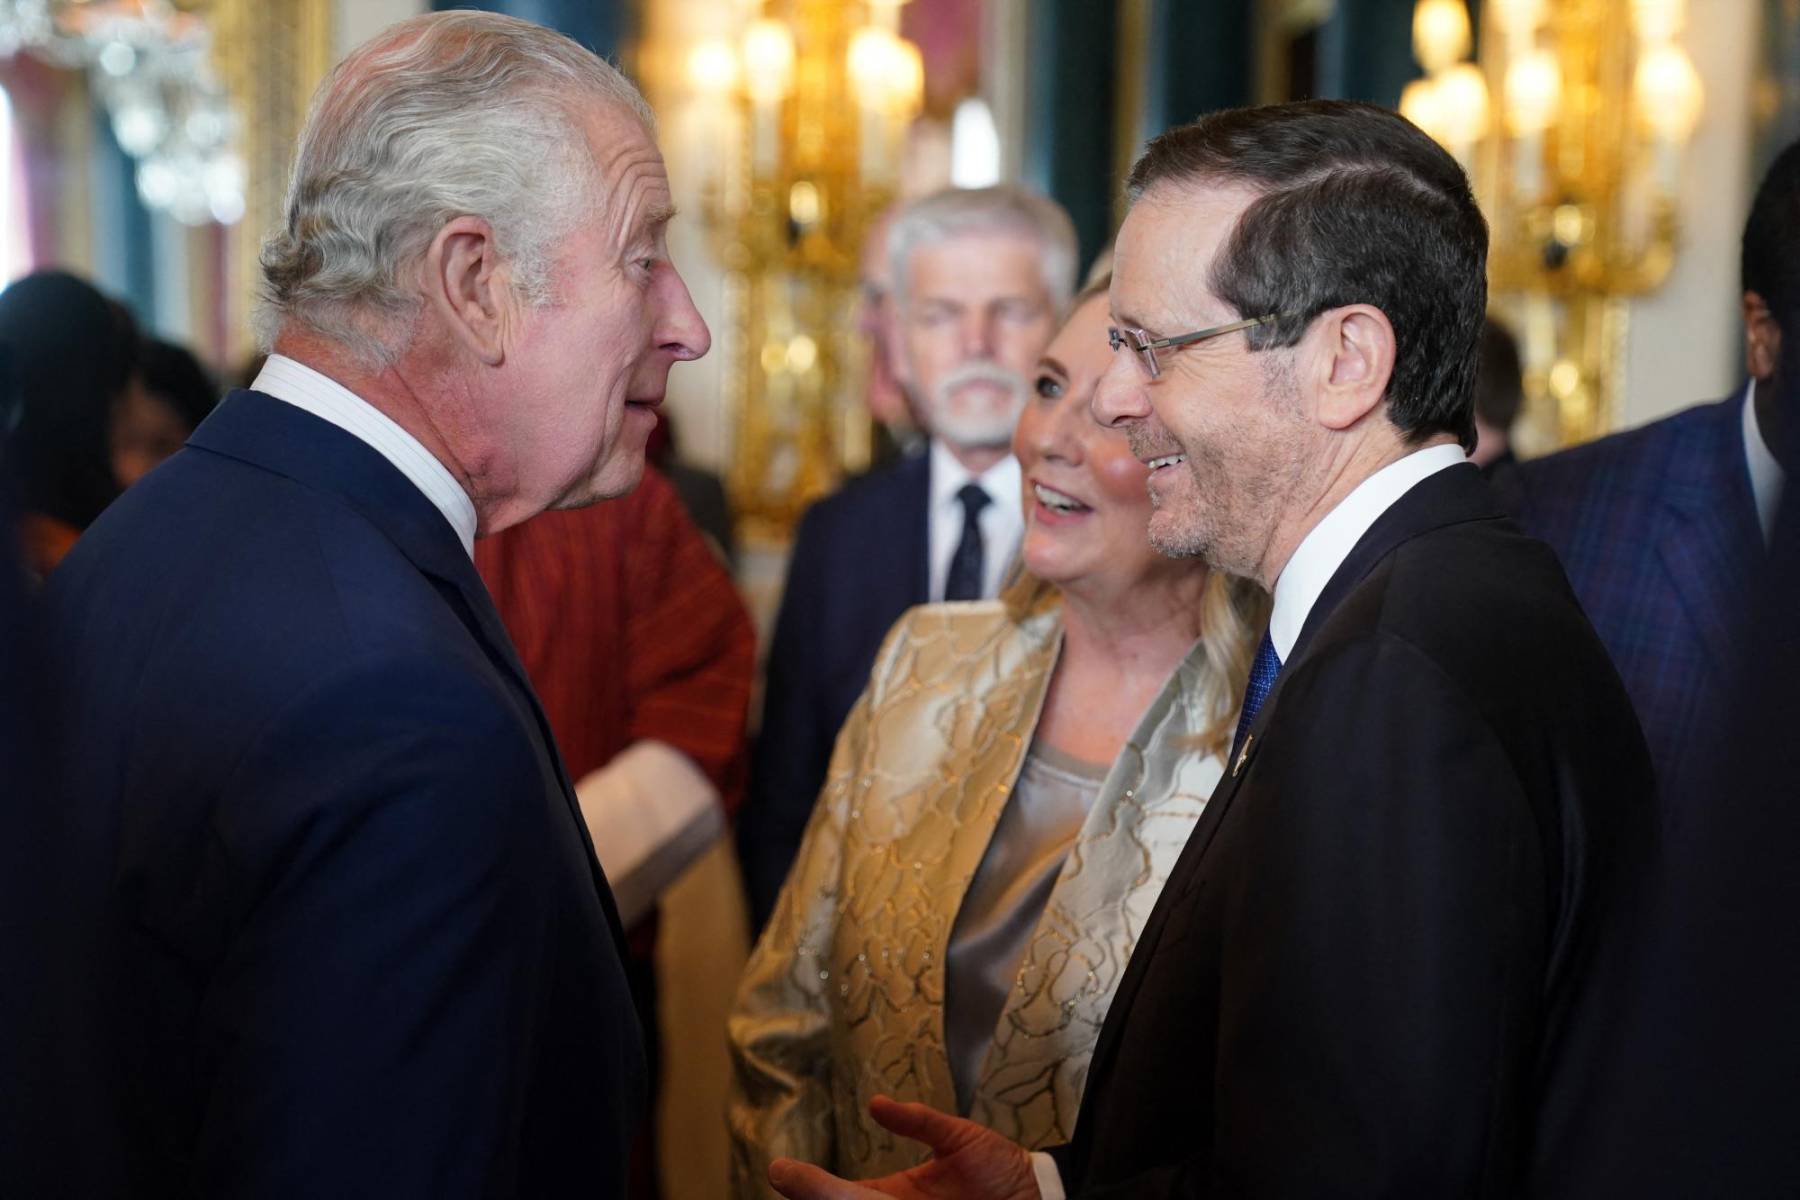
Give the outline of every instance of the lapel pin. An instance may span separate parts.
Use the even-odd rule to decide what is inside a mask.
[[[1234,779],[1240,774],[1244,766],[1254,740],[1254,735],[1247,735],[1234,766],[1232,774]]]

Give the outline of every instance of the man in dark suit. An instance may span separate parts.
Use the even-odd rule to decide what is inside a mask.
[[[1741,263],[1747,383],[1719,402],[1693,407],[1651,424],[1520,465],[1499,494],[1523,526],[1555,548],[1582,604],[1611,655],[1634,702],[1657,768],[1663,819],[1671,848],[1679,844],[1682,825],[1699,819],[1716,788],[1710,764],[1732,702],[1728,690],[1734,620],[1763,563],[1785,474],[1778,462],[1784,435],[1773,384],[1782,339],[1774,314],[1800,302],[1783,268],[1800,258],[1800,229],[1793,216],[1800,203],[1800,144],[1778,156],[1761,184],[1744,228]]]
[[[924,451],[853,481],[806,512],[797,533],[768,660],[761,727],[737,840],[755,929],[767,922],[824,779],[838,731],[864,688],[881,640],[907,607],[939,600],[971,600],[996,595],[1022,534],[1021,481],[1009,440],[1039,355],[1052,336],[1073,289],[1076,253],[1072,222],[1056,203],[1017,186],[939,192],[907,206],[894,217],[887,236],[895,284],[891,302],[899,349],[895,369],[931,435]]]
[[[299,145],[285,224],[264,249],[265,307],[275,349],[252,390],[232,393],[181,450],[91,527],[50,583],[51,651],[61,671],[65,820],[51,847],[65,881],[56,918],[68,961],[37,977],[57,990],[55,1020],[35,1033],[57,1047],[53,1071],[29,1081],[38,1178],[14,1194],[87,1196],[424,1197],[619,1195],[645,1082],[642,1042],[621,966],[618,919],[542,711],[470,558],[473,541],[547,508],[585,505],[634,486],[671,363],[704,353],[709,335],[663,249],[670,194],[643,100],[617,72],[579,45],[525,21],[449,11],[393,25],[338,66],[323,86]]]
[[[1099,1036],[1072,1142],[1036,1158],[967,1122],[907,1105],[878,1110],[940,1153],[917,1171],[970,1194],[994,1196],[1500,1196],[1551,1192],[1606,1107],[1589,1089],[1621,1000],[1614,966],[1651,832],[1649,761],[1626,695],[1550,552],[1503,516],[1462,449],[1473,443],[1471,387],[1485,302],[1486,229],[1461,169],[1425,135],[1390,111],[1342,101],[1218,112],[1154,140],[1131,175],[1132,207],[1117,240],[1112,304],[1120,353],[1095,392],[1095,416],[1126,431],[1151,472],[1152,542],[1261,581],[1274,591],[1271,627],[1256,658],[1232,759],[1146,924]],[[857,1195],[809,1168],[782,1162],[770,1174],[794,1196]]]

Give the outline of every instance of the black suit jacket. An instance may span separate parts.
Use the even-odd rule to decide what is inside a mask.
[[[1073,1141],[1054,1152],[1071,1196],[1512,1196],[1580,1151],[1591,1065],[1612,1053],[1606,1007],[1616,1000],[1616,935],[1653,827],[1647,751],[1620,682],[1550,552],[1501,517],[1473,466],[1457,466],[1422,481],[1374,523],[1321,594],[1242,752],[1208,804],[1135,948],[1096,1048]]]
[[[739,821],[739,847],[754,930],[766,924],[826,775],[837,734],[865,686],[883,638],[901,613],[929,600],[928,517],[930,482],[929,453],[920,453],[852,481],[808,510],[797,532],[778,618],[769,650],[761,727],[754,750],[748,796]]]
[[[57,916],[67,956],[48,977],[59,992],[56,1074],[33,1082],[45,1178],[19,1196],[522,1197],[622,1194],[628,1141],[647,1083],[641,1037],[625,981],[613,903],[535,697],[473,565],[441,513],[382,456],[339,428],[258,392],[236,392],[197,430],[188,447],[128,492],[84,536],[50,582],[51,647],[64,677],[66,823],[55,844],[68,885]]]

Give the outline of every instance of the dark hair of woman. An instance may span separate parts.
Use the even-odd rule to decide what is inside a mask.
[[[15,402],[14,419],[5,440],[7,460],[17,483],[19,509],[40,514],[78,530],[85,529],[120,492],[110,462],[109,429],[113,408],[135,371],[138,336],[127,312],[80,278],[62,271],[40,271],[19,279],[0,293],[0,343],[10,367],[9,391]]]

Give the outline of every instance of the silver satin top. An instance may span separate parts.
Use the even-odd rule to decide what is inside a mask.
[[[1106,777],[1108,765],[1087,763],[1041,743],[1033,743],[958,912],[947,946],[944,1011],[946,1046],[959,1112],[968,1113],[980,1078],[980,1072],[1031,937],[1038,924],[1068,854]]]

